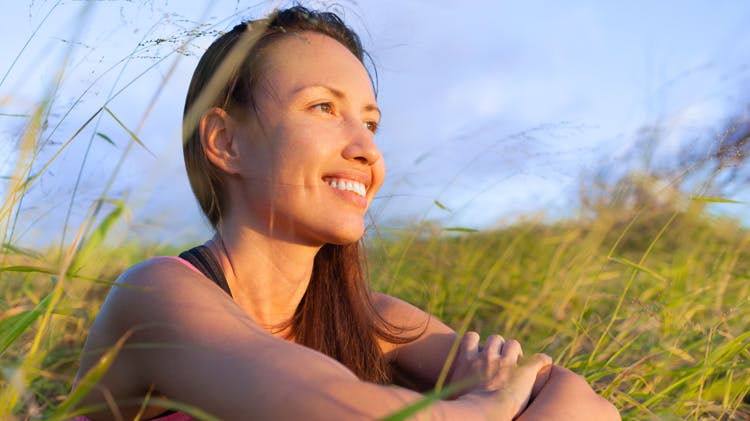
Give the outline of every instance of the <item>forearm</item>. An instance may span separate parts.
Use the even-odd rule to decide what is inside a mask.
[[[567,419],[600,421],[621,420],[616,408],[608,401],[595,393],[582,377],[562,367],[554,366],[547,381],[542,387],[532,402],[518,419],[523,420],[554,420]]]
[[[163,358],[159,368],[150,362],[149,373],[162,373],[161,378],[169,381],[171,386],[160,387],[169,396],[203,409],[221,419],[242,419],[251,414],[259,419],[295,420],[300,419],[381,419],[420,401],[425,396],[411,390],[361,381],[339,363],[310,349],[268,338],[268,346],[255,348],[253,358],[249,359],[243,347],[235,348],[234,344],[224,343],[221,348],[202,346],[188,347],[185,351],[193,362],[179,361],[177,365],[193,367],[189,372],[179,370]],[[493,399],[484,395],[455,401],[435,401],[412,418],[417,420],[508,419],[512,417],[492,418],[496,410]],[[285,358],[272,358],[283,353]],[[254,342],[260,342],[263,338],[255,338]],[[172,349],[172,358],[176,352]]]
[[[403,410],[426,397],[410,390],[397,387],[375,385],[371,383],[359,382],[327,386],[322,399],[340,403],[328,408],[320,408],[319,414],[322,418],[333,419],[348,419],[355,415],[359,415],[366,419],[380,419]],[[443,420],[511,420],[519,403],[512,402],[511,398],[500,393],[469,393],[456,400],[437,400],[430,403],[407,419],[432,421]],[[309,411],[305,414],[309,418],[314,418]]]

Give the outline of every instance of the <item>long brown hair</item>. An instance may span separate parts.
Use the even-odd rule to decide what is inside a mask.
[[[202,56],[192,78],[185,105],[183,124],[183,149],[186,168],[193,191],[204,213],[215,229],[219,223],[228,198],[223,187],[220,170],[207,159],[196,127],[202,113],[212,107],[221,107],[239,119],[246,110],[254,110],[254,87],[262,62],[263,50],[271,45],[273,41],[290,33],[312,31],[326,35],[336,40],[346,47],[364,64],[365,53],[358,36],[334,13],[312,11],[300,6],[276,12],[265,19],[241,23],[215,41]],[[418,336],[405,336],[406,327],[398,327],[386,322],[376,311],[372,302],[366,275],[364,250],[359,243],[345,245],[325,244],[315,257],[310,283],[288,326],[295,341],[334,358],[349,368],[361,379],[381,383],[390,383],[392,374],[377,343],[377,337],[393,343],[407,343]]]

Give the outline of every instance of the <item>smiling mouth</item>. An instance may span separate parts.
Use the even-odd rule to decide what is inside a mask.
[[[362,197],[366,197],[366,188],[364,184],[357,181],[347,179],[337,178],[332,178],[324,180],[329,186],[339,190],[352,192]]]

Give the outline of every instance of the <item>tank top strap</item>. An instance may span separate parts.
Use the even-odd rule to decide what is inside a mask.
[[[214,282],[229,295],[232,296],[226,278],[222,269],[218,262],[209,248],[203,245],[200,245],[183,252],[178,256],[190,263],[208,278]]]

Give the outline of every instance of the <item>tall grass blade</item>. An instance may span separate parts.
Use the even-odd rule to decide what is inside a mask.
[[[10,266],[0,267],[0,272],[39,273],[37,274],[54,275],[59,275],[59,270],[38,266],[16,265],[14,266]],[[70,278],[79,279],[110,286],[116,283],[107,280],[75,273],[70,271],[64,275]]]
[[[606,339],[610,338],[609,333],[616,321],[628,292],[635,281],[636,275],[641,271],[635,268],[629,278],[618,300],[614,310],[604,331],[598,340],[593,350],[589,356],[588,363],[592,364]],[[641,267],[657,243],[663,236],[678,214],[677,212],[673,212],[669,219],[664,223],[659,231],[656,235],[650,242],[647,248],[642,254],[640,259],[636,266]],[[615,248],[613,248],[608,256],[610,259]],[[622,236],[618,239],[618,243],[624,237]],[[628,227],[632,227],[632,220]]]
[[[451,212],[451,210],[446,206],[439,201],[438,200],[434,200],[434,204],[440,209],[449,212]]]
[[[53,155],[45,163],[40,170],[33,175],[28,177],[24,176],[22,182],[8,190],[8,195],[0,208],[0,221],[7,218],[13,207],[17,205],[18,201],[15,197],[22,198],[38,178],[39,178],[67,147],[88,125],[103,109],[100,108],[81,126],[77,129],[75,133],[67,139]],[[25,158],[21,157],[19,161],[19,168]],[[28,167],[27,172],[31,167],[29,162]],[[21,173],[20,168],[16,173]],[[26,150],[26,148],[21,149]]]
[[[177,401],[163,398],[152,398],[148,399],[148,404],[181,412],[199,421],[224,421],[214,416],[203,410],[194,406]],[[67,413],[63,413],[59,416],[48,418],[52,421],[58,421],[69,420],[76,416],[89,414],[95,412],[108,410],[109,406],[105,404],[98,404],[89,406],[81,407]],[[143,399],[126,399],[118,402],[118,404],[132,406],[143,404]]]
[[[738,201],[729,199],[712,197],[690,196],[690,200],[698,202],[713,203],[718,203],[739,204],[747,204],[747,202]]]
[[[415,402],[381,419],[381,421],[401,421],[409,419],[421,411],[427,408],[439,400],[447,398],[457,392],[472,384],[476,379],[466,379],[466,380],[452,384],[440,390],[436,389],[428,393],[422,398]]]
[[[132,131],[105,105],[102,109],[113,118],[118,124],[122,128],[126,131],[133,141],[134,141],[140,146],[145,149],[148,153],[155,157],[155,156],[138,137],[137,134]],[[105,140],[109,139],[105,136],[103,136]],[[102,136],[100,133],[97,133],[101,136]]]
[[[21,336],[38,317],[42,315],[51,301],[52,295],[48,293],[39,303],[34,309],[21,312],[12,316],[7,317],[0,321],[0,357],[4,354],[7,349],[14,343],[17,338]]]
[[[9,243],[3,243],[2,248],[3,252],[10,252],[11,254],[15,254],[22,255],[28,257],[35,258],[39,258],[40,254],[36,251],[21,247],[19,247]]]
[[[197,407],[177,401],[168,399],[158,398],[152,398],[148,401],[154,405],[169,408],[181,412],[201,421],[222,421],[222,420]]]
[[[108,136],[100,132],[96,132],[96,135],[109,143],[114,146],[116,146],[115,142]]]
[[[30,43],[36,36],[38,32],[44,25],[47,19],[51,16],[53,12],[59,5],[62,1],[57,1],[50,9],[34,30],[25,43],[8,68],[0,81],[0,87],[2,86],[9,75],[15,66],[18,60],[26,49]]]
[[[125,202],[121,200],[112,201],[115,205],[114,209],[107,215],[102,220],[76,254],[71,265],[71,270],[76,273],[80,268],[91,256],[95,251],[101,247],[109,232],[113,226],[121,217],[125,210]]]
[[[442,231],[451,232],[474,233],[477,232],[479,230],[470,228],[462,227],[445,227],[447,228],[442,228]]]
[[[650,269],[640,264],[631,261],[622,257],[618,257],[612,256],[607,259],[622,264],[638,271],[643,272],[656,279],[668,285],[669,280],[661,275]]]
[[[131,336],[131,331],[124,335],[100,357],[96,364],[90,369],[86,373],[79,381],[67,398],[60,404],[52,416],[52,419],[60,419],[58,420],[70,419],[70,411],[75,406],[96,386],[104,375],[109,369],[124,345],[127,339]]]

